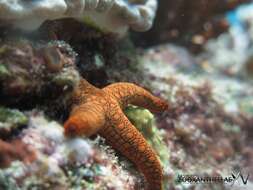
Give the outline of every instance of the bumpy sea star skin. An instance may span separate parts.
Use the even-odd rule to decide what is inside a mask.
[[[94,134],[98,134],[104,137],[107,143],[117,150],[133,162],[144,175],[149,185],[148,188],[151,190],[162,190],[162,182],[163,172],[159,161],[154,151],[148,144],[140,132],[135,128],[124,114],[122,110],[129,104],[131,104],[143,107],[155,112],[163,111],[167,109],[168,105],[165,101],[154,96],[144,89],[133,84],[129,83],[116,83],[108,86],[102,89],[99,89],[93,86],[83,79],[75,90],[72,98],[73,102],[73,107],[69,118],[64,125],[65,135],[70,137],[78,135],[83,135],[88,137]]]

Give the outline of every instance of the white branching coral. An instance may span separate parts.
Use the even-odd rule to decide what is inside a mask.
[[[129,27],[136,31],[144,31],[149,29],[152,25],[155,15],[157,7],[157,0],[53,0],[0,0],[0,20],[10,23],[12,23],[17,27],[28,30],[33,30],[37,28],[46,20],[51,20],[69,17],[72,17],[96,26],[104,31],[119,33],[124,33]]]

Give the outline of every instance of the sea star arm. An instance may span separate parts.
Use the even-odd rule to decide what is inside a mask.
[[[64,124],[64,132],[66,136],[82,136],[80,135],[87,137],[91,136],[97,133],[100,128],[102,128],[105,123],[105,119],[103,107],[99,104],[99,102],[94,101],[82,105],[74,107],[68,119]]]
[[[153,112],[160,112],[165,110],[169,107],[168,106],[167,102],[161,99],[154,96],[146,90],[134,84],[130,83],[116,83],[105,87],[103,90],[105,92],[112,95],[118,101],[122,108],[125,108],[128,104],[132,104],[138,106],[148,109]]]
[[[109,113],[110,122],[104,127],[98,133],[105,138],[107,143],[111,145],[112,147],[116,149],[134,163],[135,163],[138,168],[145,176],[149,185],[150,190],[162,190],[162,178],[163,174],[161,166],[159,161],[154,151],[148,144],[140,132],[134,127],[121,110],[119,106],[116,110]]]

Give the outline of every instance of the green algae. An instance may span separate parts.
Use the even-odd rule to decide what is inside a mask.
[[[18,188],[16,183],[14,179],[9,177],[9,176],[5,174],[1,169],[0,171],[0,189],[7,190],[19,190],[19,188]]]
[[[0,133],[8,133],[17,128],[21,126],[27,125],[28,123],[28,119],[23,113],[18,110],[14,109],[10,109],[2,107],[0,107]]]
[[[241,131],[240,126],[234,125],[232,125],[228,123],[223,123],[221,126],[223,131],[227,133],[232,133],[236,134],[236,133],[240,134]]]
[[[103,67],[104,66],[104,62],[102,56],[98,54],[96,54],[94,58],[95,59],[94,64],[99,68]]]
[[[84,189],[84,188],[88,190],[89,189],[94,189],[93,176],[94,178],[95,174],[92,168],[87,168],[84,166],[79,166],[81,167],[76,167],[64,168],[68,171],[66,172],[69,182],[70,186],[70,190],[80,190]]]
[[[0,189],[7,190],[21,190],[21,189],[18,185],[14,177],[15,176],[19,177],[18,176],[22,175],[23,170],[22,163],[18,161],[14,161],[9,168],[4,169],[0,169]]]
[[[246,98],[245,98],[239,102],[239,104],[240,110],[241,110],[245,113],[247,113],[253,116],[253,99],[252,97],[248,97]]]
[[[0,64],[0,80],[6,79],[6,78],[10,76],[10,73],[4,64]]]

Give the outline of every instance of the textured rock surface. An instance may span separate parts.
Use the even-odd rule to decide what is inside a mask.
[[[1,156],[0,163],[0,168],[6,168],[10,167],[12,161],[17,160],[19,160],[23,162],[28,164],[36,159],[36,156],[34,152],[25,144],[19,139],[15,139],[14,141],[10,142],[5,142],[1,140],[0,141],[0,158]]]
[[[11,42],[2,42],[0,46],[0,65],[2,69],[0,80],[1,87],[0,92],[0,101],[4,104],[14,104],[21,100],[26,101],[29,99],[29,104],[32,104],[32,97],[36,98],[48,96],[48,90],[51,90],[51,98],[56,97],[65,93],[66,94],[79,82],[79,75],[75,66],[75,54],[69,46],[62,42],[55,42],[43,44],[32,44],[32,42],[19,40]]]
[[[53,189],[57,188],[64,189],[107,189],[134,189],[134,185],[137,180],[135,176],[131,175],[124,169],[120,166],[113,150],[103,144],[103,140],[99,138],[92,140],[78,138],[68,139],[64,137],[62,126],[54,121],[49,121],[42,112],[34,111],[27,113],[29,120],[27,128],[20,133],[18,143],[17,140],[10,143],[0,140],[0,169],[0,188],[7,189],[14,187],[14,189],[27,189],[34,188],[39,189],[48,188]],[[36,155],[36,159],[31,155]],[[3,179],[7,177],[8,181]],[[33,154],[30,153],[31,149]]]
[[[226,76],[218,69],[213,69],[210,74],[208,67],[199,63],[191,54],[187,54],[180,48],[166,45],[150,49],[144,56],[142,61],[151,84],[150,88],[162,96],[167,97],[170,103],[170,108],[167,114],[158,119],[157,125],[162,132],[162,136],[170,151],[170,155],[169,160],[172,170],[167,170],[169,181],[172,187],[176,187],[182,189],[190,187],[194,189],[202,188],[211,189],[215,188],[229,189],[229,184],[222,185],[218,184],[209,186],[205,184],[199,184],[183,182],[178,183],[179,176],[188,174],[204,176],[230,176],[231,172],[238,173],[237,167],[242,169],[245,176],[251,171],[251,154],[249,150],[252,150],[252,134],[252,122],[253,114],[252,109],[248,109],[248,105],[252,105],[253,99],[248,97],[253,97],[253,91],[250,79],[239,80],[236,75],[230,76]],[[251,189],[253,180],[250,176],[246,189]],[[188,63],[186,66],[184,60],[187,56]],[[196,159],[198,159],[198,163],[196,165]],[[237,181],[234,183],[241,183]]]

